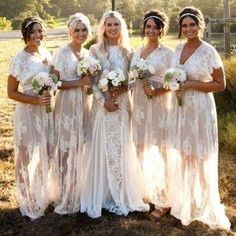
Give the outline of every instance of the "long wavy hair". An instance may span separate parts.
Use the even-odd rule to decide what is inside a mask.
[[[105,32],[105,26],[107,18],[112,17],[114,17],[118,19],[120,23],[121,28],[119,42],[118,40],[118,45],[123,49],[128,52],[130,52],[130,43],[129,36],[128,32],[127,25],[124,19],[119,12],[115,11],[109,11],[105,13],[104,14],[100,22],[98,29],[98,42],[100,51],[104,53],[107,53],[107,49],[109,45],[109,41]]]

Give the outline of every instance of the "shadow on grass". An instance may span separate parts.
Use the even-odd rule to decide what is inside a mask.
[[[9,149],[0,149],[0,160],[8,162],[6,161],[9,161],[11,163],[15,162],[14,161],[13,152],[14,152],[13,148]]]
[[[211,230],[208,226],[196,221],[187,226],[183,226],[179,220],[169,215],[165,217],[158,223],[151,222],[145,217],[145,213],[132,213],[125,217],[123,216],[118,216],[108,212],[104,211],[102,217],[95,219],[91,219],[85,214],[80,213],[69,215],[60,215],[53,212],[48,213],[39,219],[32,221],[25,217],[21,216],[19,209],[11,209],[9,210],[0,211],[0,235],[4,236],[9,235],[17,235],[53,236],[75,235],[86,236],[110,236],[108,235],[117,236],[157,236],[178,235],[195,236],[210,235],[214,236],[233,235],[222,230]],[[235,228],[236,217],[233,217],[233,223]]]

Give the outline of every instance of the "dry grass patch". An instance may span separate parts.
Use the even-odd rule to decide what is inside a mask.
[[[198,222],[194,222],[186,227],[182,225],[180,221],[170,215],[165,217],[157,224],[147,220],[144,213],[134,213],[130,214],[126,217],[120,217],[105,211],[101,218],[97,219],[92,219],[84,214],[80,214],[66,215],[62,216],[52,212],[48,209],[47,214],[43,217],[34,221],[29,221],[26,217],[22,217],[18,209],[18,205],[16,201],[15,192],[14,164],[12,140],[12,119],[15,103],[7,98],[6,91],[7,78],[9,63],[12,56],[24,46],[21,40],[13,40],[12,41],[0,42],[0,61],[1,65],[0,70],[0,135],[0,235],[28,235],[43,236],[76,235],[85,236],[94,235],[131,236],[142,236],[146,235],[151,236],[178,236],[176,235],[197,236],[207,235],[216,236],[233,235],[233,233],[229,233],[223,230],[211,230],[208,226]],[[232,224],[232,230],[236,233],[236,178],[235,174],[236,164],[236,158],[232,155],[221,154],[219,162],[219,178],[221,198],[226,207],[226,211]],[[67,43],[67,37],[53,37],[48,38],[47,45],[49,49],[53,51]]]

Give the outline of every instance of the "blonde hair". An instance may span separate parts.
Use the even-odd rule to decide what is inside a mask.
[[[128,52],[130,52],[130,43],[129,36],[128,32],[127,25],[124,19],[119,12],[115,11],[109,11],[105,13],[104,14],[100,22],[98,29],[98,42],[99,48],[103,53],[107,53],[107,49],[109,45],[109,42],[107,37],[105,33],[105,25],[107,18],[112,17],[114,17],[118,19],[120,23],[121,28],[119,42],[118,40],[118,45],[123,49]]]
[[[68,33],[71,34],[75,29],[77,24],[80,22],[85,26],[88,32],[88,36],[92,35],[91,34],[91,28],[89,19],[82,13],[76,13],[70,16],[68,21],[67,23],[68,29]]]

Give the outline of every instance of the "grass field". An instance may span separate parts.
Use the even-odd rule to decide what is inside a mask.
[[[12,132],[12,119],[15,103],[7,98],[6,90],[8,69],[12,56],[22,49],[23,45],[22,40],[12,40],[10,41],[4,41],[0,42],[0,235],[33,235],[44,236],[51,235],[55,236],[60,235],[79,235],[84,236],[93,235],[99,235],[103,236],[107,235],[120,236],[124,235],[131,236],[135,235],[160,236],[178,235],[195,236],[209,235],[213,236],[233,235],[236,231],[236,177],[235,173],[236,165],[236,158],[232,155],[228,155],[224,153],[220,153],[219,168],[219,181],[221,198],[226,207],[226,212],[232,224],[232,234],[221,230],[211,230],[208,226],[198,222],[193,222],[188,227],[181,225],[180,221],[171,216],[167,216],[160,222],[156,224],[147,220],[143,213],[133,213],[126,217],[121,217],[105,212],[103,217],[94,220],[83,214],[66,215],[62,216],[49,211],[45,216],[32,222],[21,216],[15,196],[14,161],[12,141],[13,143]],[[47,47],[52,51],[67,43],[66,37],[54,37],[47,38]],[[168,38],[165,40],[169,46],[175,46],[179,40]],[[132,38],[132,44],[136,47],[141,44],[140,40],[136,38]]]

